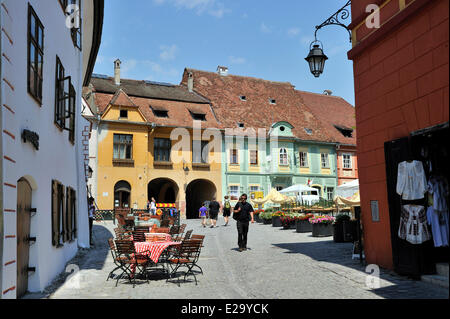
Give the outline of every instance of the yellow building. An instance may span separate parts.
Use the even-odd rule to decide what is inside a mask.
[[[117,207],[146,208],[148,200],[154,197],[158,203],[176,203],[184,218],[198,218],[198,210],[204,201],[222,197],[221,176],[221,128],[212,111],[209,101],[181,86],[145,81],[120,79],[120,60],[115,63],[115,78],[93,75],[89,91],[85,89],[85,96],[94,115],[89,118],[94,125],[91,134],[90,157],[95,176],[91,191],[100,209],[110,209]]]

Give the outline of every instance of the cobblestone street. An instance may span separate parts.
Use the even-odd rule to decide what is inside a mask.
[[[322,238],[313,238],[310,233],[303,234],[290,230],[275,228],[270,225],[252,224],[249,231],[248,250],[242,253],[237,250],[237,234],[234,220],[229,227],[222,226],[223,222],[220,217],[217,228],[201,228],[199,220],[188,220],[186,230],[194,229],[194,234],[205,234],[205,246],[202,251],[199,264],[203,269],[205,275],[197,275],[198,286],[192,281],[182,282],[179,288],[175,282],[168,282],[158,274],[152,277],[149,284],[140,280],[134,289],[126,280],[120,280],[117,288],[115,279],[106,281],[107,275],[114,267],[107,243],[107,239],[112,236],[114,226],[111,221],[94,223],[94,234],[95,246],[89,250],[83,250],[69,263],[77,266],[80,270],[75,275],[63,274],[43,293],[28,294],[25,298],[78,299],[108,299],[112,298],[131,299],[155,298],[162,299],[271,299],[280,298],[317,299],[324,298],[339,299],[448,298],[448,290],[430,284],[401,277],[389,271],[381,270],[380,289],[371,289],[366,286],[366,278],[365,267],[360,264],[359,260],[352,260],[352,245],[348,243],[334,243],[332,237]]]

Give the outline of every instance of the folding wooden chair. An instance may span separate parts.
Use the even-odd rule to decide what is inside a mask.
[[[133,241],[127,240],[114,240],[117,254],[117,261],[119,262],[122,273],[118,278],[116,282],[116,287],[120,279],[125,273],[128,277],[129,281],[133,284],[133,288],[135,287],[137,275],[144,275],[149,284],[148,276],[146,268],[149,263],[149,258],[145,255],[136,253]],[[140,269],[139,273],[136,272]]]
[[[180,267],[187,267],[187,271],[185,271],[184,276],[184,280],[185,282],[188,275],[193,275],[197,286],[197,281],[195,273],[192,270],[198,260],[200,254],[201,246],[201,241],[197,240],[187,240],[182,242],[180,246],[174,252],[172,256],[168,258],[167,262],[171,269],[169,276],[166,281],[167,282],[177,273]],[[180,277],[178,276],[177,284],[180,286]]]

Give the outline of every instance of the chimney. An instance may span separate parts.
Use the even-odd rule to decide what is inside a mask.
[[[194,81],[193,74],[194,73],[190,72],[188,74],[188,79],[187,84],[188,90],[189,92],[193,92]]]
[[[119,86],[120,86],[120,71],[121,61],[118,59],[114,61],[114,80],[116,85]]]
[[[226,76],[228,73],[228,67],[222,66],[218,66],[217,69],[218,74],[224,76]]]
[[[330,95],[332,95],[332,91],[330,90],[324,90],[323,94],[326,95],[332,96]]]

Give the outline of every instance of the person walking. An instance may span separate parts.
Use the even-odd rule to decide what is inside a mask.
[[[88,203],[88,209],[89,227],[89,231],[90,245],[94,245],[93,244],[92,236],[93,222],[95,218],[95,211],[94,198],[92,197],[90,197]]]
[[[231,214],[231,204],[229,200],[229,196],[225,196],[224,198],[223,215],[225,222],[224,226],[227,226],[229,221],[229,218]]]
[[[208,208],[207,210],[205,203],[199,210],[199,216],[202,220],[202,222],[201,223],[204,228],[206,227],[206,223]]]
[[[239,251],[241,252],[247,250],[247,237],[249,226],[249,222],[254,223],[254,217],[253,212],[254,212],[253,208],[251,204],[247,202],[247,194],[242,194],[239,201],[234,208],[233,217],[237,221],[238,241]]]
[[[216,200],[214,197],[211,202],[209,204],[209,208],[210,220],[211,224],[210,228],[218,227],[217,224],[216,226],[218,214],[220,210],[220,205]]]
[[[150,207],[150,211],[151,215],[155,215],[156,213],[156,201],[154,197],[151,198]]]

